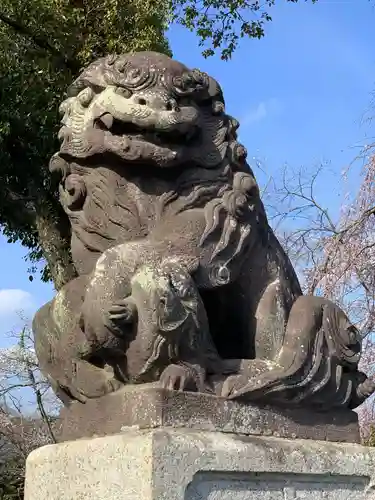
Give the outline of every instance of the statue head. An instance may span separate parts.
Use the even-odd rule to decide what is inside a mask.
[[[246,149],[237,142],[238,122],[225,113],[223,93],[219,85],[214,79],[198,70],[192,70],[165,55],[152,52],[140,52],[129,54],[108,56],[100,59],[88,66],[69,88],[67,99],[61,104],[62,124],[59,134],[61,144],[60,151],[51,158],[50,170],[60,175],[60,199],[72,225],[72,257],[79,274],[89,272],[100,254],[115,244],[144,236],[154,227],[162,212],[173,204],[195,207],[221,196],[221,189],[229,188],[235,170],[251,172],[246,163]]]
[[[230,151],[234,160],[245,161],[246,151],[236,141],[237,121],[225,114],[223,94],[219,84],[211,77],[196,69],[192,70],[165,55],[152,52],[140,52],[116,56],[112,55],[100,59],[88,66],[69,88],[68,97],[61,105],[62,125],[59,136],[62,142],[60,156],[66,159],[83,159],[97,155],[107,154],[124,161],[145,163],[163,167],[192,163],[205,168],[212,168],[220,164]]]

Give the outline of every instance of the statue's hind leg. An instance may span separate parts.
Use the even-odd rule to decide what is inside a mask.
[[[250,401],[260,400],[277,403],[299,404],[303,401],[305,405],[328,408],[340,406],[355,407],[366,399],[375,387],[364,374],[358,371],[358,365],[360,349],[360,340],[357,331],[340,308],[324,298],[308,296],[303,296],[297,299],[291,311],[286,330],[283,344],[277,355],[272,361],[258,360],[243,362],[240,375],[227,378],[221,393],[227,397],[238,398]]]
[[[276,294],[279,289],[277,281],[268,286],[264,295],[265,301],[260,303],[257,312],[262,321],[257,323],[258,329],[256,341],[258,345],[257,354],[263,354],[263,356],[252,360],[241,360],[239,364],[239,374],[229,377],[225,382],[222,389],[222,395],[228,397],[237,397],[246,395],[250,399],[256,399],[264,388],[278,381],[294,374],[302,365],[307,356],[311,352],[313,343],[322,321],[322,313],[312,297],[299,297],[292,308],[288,320],[286,320],[286,312],[282,305],[282,298]],[[261,342],[268,342],[264,347]]]
[[[55,299],[45,305],[36,313],[33,323],[33,329],[35,341],[35,348],[39,361],[41,371],[50,382],[54,391],[66,406],[75,400],[85,402],[88,398],[92,398],[112,392],[120,386],[120,382],[116,381],[104,368],[104,361],[95,364],[91,362],[94,358],[93,346],[89,343],[80,326],[80,310],[86,284],[86,279],[81,277],[71,282],[58,292]]]

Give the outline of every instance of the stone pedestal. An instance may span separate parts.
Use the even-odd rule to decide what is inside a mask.
[[[61,413],[61,432],[58,441],[69,441],[74,439],[96,437],[121,433],[124,428],[135,427],[140,429],[161,428],[187,428],[204,431],[222,432],[245,435],[258,435],[291,438],[311,439],[315,440],[360,443],[360,438],[357,414],[345,408],[327,412],[315,412],[307,408],[287,408],[252,405],[204,394],[172,391],[145,384],[136,386],[126,386],[122,389],[101,398],[89,400],[86,404],[73,403],[70,409],[64,408]]]
[[[374,500],[373,480],[375,476],[375,450],[355,444],[349,444],[259,436],[248,436],[189,429],[158,428],[151,430],[128,429],[117,435],[67,442],[41,448],[33,452],[28,458],[26,476],[26,500],[268,500]]]

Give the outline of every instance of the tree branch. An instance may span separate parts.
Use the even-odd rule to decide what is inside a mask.
[[[36,397],[37,405],[38,409],[43,420],[47,426],[50,437],[53,443],[56,443],[57,441],[52,428],[49,416],[47,414],[43,403],[42,394],[39,388],[32,369],[28,368],[27,370],[31,385],[34,391]]]
[[[17,33],[31,38],[35,45],[40,48],[51,53],[55,57],[62,61],[64,65],[74,73],[77,73],[80,69],[80,65],[76,61],[68,59],[47,40],[44,38],[39,36],[32,32],[32,30],[20,22],[10,18],[6,15],[0,11],[0,21],[12,28]]]
[[[45,410],[43,402],[42,395],[40,390],[32,368],[30,363],[26,361],[27,374],[32,388],[36,397],[38,409],[43,420],[47,426],[50,437],[55,444],[57,442],[51,425],[50,419]],[[24,327],[21,332],[19,346],[24,349],[26,348],[27,328]]]

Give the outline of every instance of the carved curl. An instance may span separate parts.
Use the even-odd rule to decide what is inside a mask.
[[[86,198],[87,192],[85,182],[83,177],[77,174],[69,174],[62,185],[60,185],[60,199],[62,204],[67,211],[76,211],[82,209]]]

